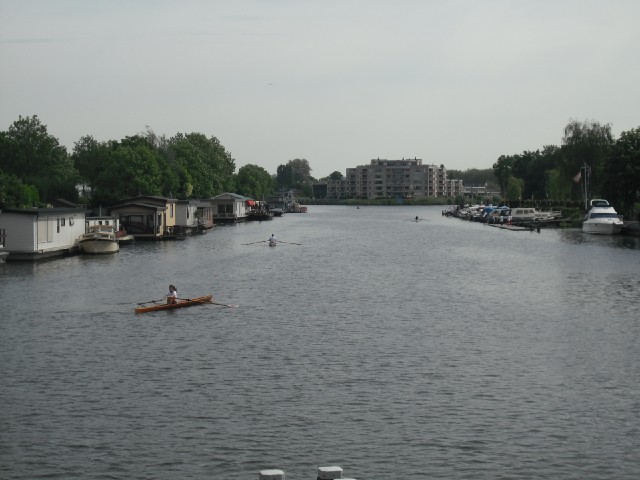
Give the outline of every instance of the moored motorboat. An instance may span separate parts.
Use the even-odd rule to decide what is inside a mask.
[[[583,222],[582,227],[583,232],[594,234],[602,234],[611,235],[620,233],[624,224],[622,218],[610,204],[607,200],[601,199],[592,199],[589,204],[589,210],[586,215]]]
[[[191,299],[178,299],[177,303],[168,304],[166,303],[155,303],[154,305],[146,306],[141,306],[135,309],[135,313],[143,313],[155,311],[165,310],[169,310],[188,307],[201,304],[212,303],[213,295],[205,295],[207,296],[198,297]]]
[[[119,244],[116,238],[114,228],[112,225],[93,225],[88,228],[86,233],[80,236],[78,240],[78,244],[82,251],[82,252],[90,254],[109,254],[119,252]]]
[[[116,239],[117,240],[119,244],[131,244],[135,242],[135,237],[132,235],[127,233],[125,229],[121,227],[121,229],[116,231],[115,233]]]

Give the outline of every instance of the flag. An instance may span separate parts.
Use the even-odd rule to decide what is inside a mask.
[[[577,183],[579,183],[581,180],[581,171],[577,171],[579,172],[573,177],[573,181]]]

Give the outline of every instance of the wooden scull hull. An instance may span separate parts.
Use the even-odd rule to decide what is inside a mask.
[[[213,295],[209,295],[186,300],[178,300],[178,303],[174,304],[158,304],[146,307],[140,307],[135,309],[135,313],[143,313],[155,311],[176,309],[177,308],[182,308],[205,303],[209,303],[212,301]]]

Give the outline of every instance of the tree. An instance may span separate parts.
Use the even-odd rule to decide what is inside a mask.
[[[468,169],[464,171],[452,169],[447,170],[447,178],[452,179],[459,179],[463,180],[464,185],[474,185],[478,186],[487,184],[498,185],[496,177],[492,168],[484,169],[478,169],[474,168],[472,169]]]
[[[244,166],[239,169],[236,180],[236,192],[240,194],[260,200],[262,200],[267,196],[273,192],[273,178],[265,169],[256,165],[249,164]]]
[[[106,166],[110,148],[109,144],[96,141],[92,136],[83,136],[79,141],[74,143],[74,149],[71,157],[75,168],[79,173],[81,182],[89,186],[91,191],[91,196],[95,195],[97,185],[96,183],[101,173]]]
[[[119,143],[113,141],[105,166],[96,181],[96,193],[94,197],[95,204],[113,205],[124,197],[132,197],[140,195],[162,195],[163,174],[164,174],[157,151],[152,148],[142,136],[127,137]]]
[[[276,182],[277,186],[281,189],[291,188],[295,185],[293,169],[291,165],[287,164],[288,165],[279,165],[277,168],[276,178]]]
[[[501,155],[498,159],[493,165],[494,174],[498,182],[500,188],[501,194],[504,197],[507,187],[508,181],[511,176],[512,166],[514,162],[513,157],[509,156]]]
[[[276,179],[276,183],[279,188],[302,188],[303,184],[312,180],[310,174],[311,170],[309,163],[306,159],[295,159],[290,161],[285,165],[279,165],[277,168]]]
[[[235,161],[215,137],[208,138],[200,133],[185,134],[179,133],[169,140],[168,145],[167,163],[170,168],[178,172],[179,178],[179,190],[181,196],[185,197],[192,196],[198,198],[207,198],[223,192],[234,190],[234,181]],[[191,193],[187,196],[188,185],[192,185]]]
[[[522,179],[510,176],[507,182],[507,185],[505,193],[505,201],[510,200],[521,200],[524,189],[524,182]]]
[[[603,124],[593,121],[580,122],[572,119],[565,128],[563,140],[564,160],[563,169],[567,179],[572,178],[585,165],[588,169],[582,174],[587,176],[587,193],[591,198],[600,191],[603,182],[604,162],[613,143],[610,124]]]
[[[28,208],[38,206],[40,201],[37,188],[32,185],[25,185],[17,176],[8,174],[0,170],[0,209],[5,208]]]
[[[550,199],[563,202],[570,198],[571,192],[571,183],[566,179],[562,169],[557,168],[546,171],[546,189]]]
[[[329,179],[332,180],[342,180],[343,178],[343,177],[342,173],[338,171],[335,171],[329,175]]]
[[[603,189],[607,198],[612,202],[619,211],[630,217],[635,218],[640,212],[640,127],[622,133],[610,150],[608,161],[603,171]]]
[[[288,161],[289,165],[291,165],[295,181],[296,182],[305,182],[309,180],[311,169],[309,163],[306,159],[296,159]]]
[[[542,151],[532,152],[527,172],[527,177],[525,180],[525,194],[526,198],[532,197],[536,199],[548,199],[550,194],[547,184],[547,172],[553,169],[561,162],[562,154],[560,147],[552,145],[548,145],[543,147]]]
[[[77,200],[76,185],[79,179],[78,173],[75,169],[65,147],[60,145],[58,139],[48,134],[46,126],[35,115],[31,117],[20,117],[0,137],[0,168],[8,174],[14,175],[25,183],[36,187],[41,199],[47,202],[51,202],[57,198],[64,198],[71,201]]]

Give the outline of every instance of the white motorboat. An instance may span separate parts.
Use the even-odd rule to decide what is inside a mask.
[[[582,229],[586,233],[611,235],[620,233],[624,224],[622,218],[610,204],[607,200],[601,199],[592,199],[589,204],[589,210],[584,219]]]
[[[115,234],[113,225],[93,225],[88,227],[88,231],[79,238],[78,243],[82,251],[82,252],[90,254],[107,254],[119,252],[119,244]]]

